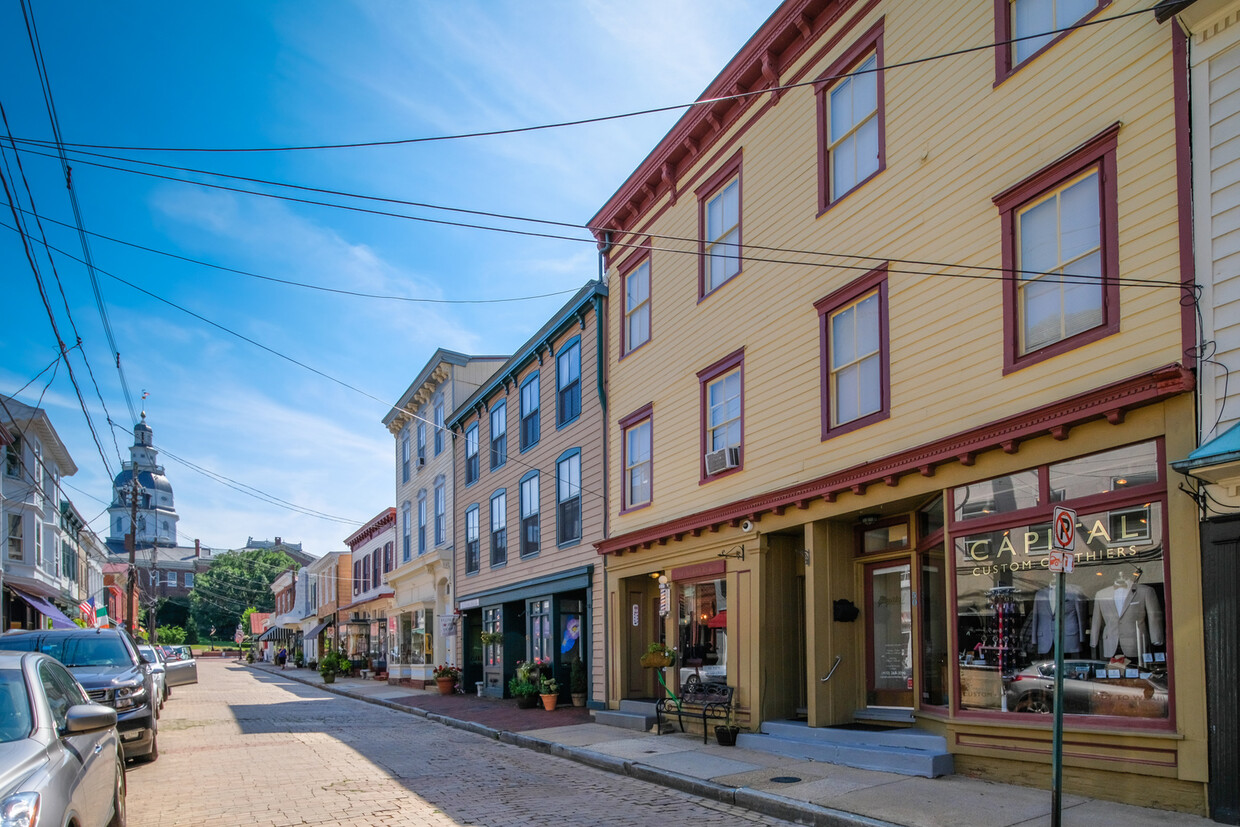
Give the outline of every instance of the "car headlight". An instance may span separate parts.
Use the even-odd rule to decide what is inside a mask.
[[[11,795],[0,801],[0,827],[32,827],[36,824],[39,808],[39,794],[34,792],[24,792]]]
[[[146,690],[144,684],[130,687],[121,687],[117,688],[115,697],[117,710],[127,710],[142,704],[145,700]]]

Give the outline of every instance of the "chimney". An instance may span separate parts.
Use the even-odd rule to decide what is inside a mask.
[[[195,557],[197,558],[201,556],[201,545],[199,539],[195,539]]]
[[[281,543],[281,537],[277,536],[276,535],[274,543],[278,547]]]

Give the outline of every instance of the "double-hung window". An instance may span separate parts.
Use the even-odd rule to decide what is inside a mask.
[[[14,561],[22,561],[24,556],[23,543],[23,519],[21,514],[8,514],[8,559]]]
[[[995,0],[996,70],[1000,81],[1053,43],[1066,36],[1072,27],[1109,4],[1111,0]]]
[[[579,449],[574,449],[561,456],[557,463],[557,544],[562,545],[580,540],[582,535],[581,506],[581,457]]]
[[[422,491],[419,498],[418,505],[418,554],[421,555],[425,553],[427,549],[427,505],[425,497],[425,491]]]
[[[632,509],[648,504],[652,501],[652,405],[648,406],[621,420],[624,475],[622,509]]]
[[[491,528],[491,552],[490,565],[494,567],[504,565],[507,559],[506,508],[506,490],[502,489],[491,496],[490,504]]]
[[[490,465],[492,471],[506,463],[506,401],[501,400],[491,409],[490,416],[491,450]]]
[[[434,522],[435,542],[437,546],[444,544],[446,537],[446,490],[443,482],[438,482],[434,489]]]
[[[368,592],[371,588],[371,557],[367,555],[363,558],[362,565],[362,574],[361,593]]]
[[[1001,217],[1004,267],[1005,372],[1009,372],[1119,331],[1117,195],[1115,154],[1119,127],[1117,123],[1069,155],[994,198]]]
[[[14,434],[10,434],[10,443],[5,450],[5,472],[6,476],[15,477],[20,477],[23,469],[23,441],[20,435]]]
[[[697,191],[700,199],[699,209],[701,261],[699,295],[705,296],[739,273],[742,267],[741,204],[741,157],[739,153],[728,162]]]
[[[820,315],[820,340],[822,351],[822,438],[826,439],[885,418],[889,415],[889,372],[887,302],[887,266],[883,265],[814,304]]]
[[[473,505],[465,511],[465,565],[466,573],[477,573],[480,568],[479,539],[479,506]]]
[[[402,431],[401,440],[401,455],[402,483],[409,483],[410,475],[411,451],[410,437],[407,425]]]
[[[743,461],[743,350],[738,350],[698,373],[700,384],[703,428],[701,442],[703,451],[702,478],[739,470]]]
[[[824,210],[885,168],[883,57],[883,29],[881,21],[831,65],[815,84],[818,94],[820,155],[819,168],[819,209]]]
[[[402,562],[409,562],[412,558],[411,541],[412,543],[412,525],[411,505],[407,500],[402,507]]]
[[[520,486],[521,536],[520,545],[520,555],[525,556],[539,552],[540,542],[539,505],[539,474],[537,470],[528,472],[522,479]]]
[[[557,357],[557,426],[562,426],[574,420],[579,416],[581,408],[581,354],[580,337],[576,336],[562,347]]]
[[[444,420],[444,404],[440,401],[435,403],[433,410],[434,412],[434,452],[437,457],[442,452],[443,448]]]
[[[651,339],[651,300],[650,283],[651,269],[649,253],[642,261],[626,274],[624,280],[624,318],[622,352],[627,354]]]
[[[417,465],[420,466],[424,465],[426,460],[426,423],[421,421],[417,423],[416,433],[417,437],[416,446],[416,451]]]
[[[539,373],[535,372],[520,386],[520,447],[523,452],[534,445],[539,441],[540,433],[539,407],[540,403],[539,382]]]
[[[465,442],[465,484],[469,485],[477,481],[480,472],[479,463],[478,425],[475,421],[466,431]]]

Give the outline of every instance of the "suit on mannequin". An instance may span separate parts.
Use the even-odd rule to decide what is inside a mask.
[[[1066,586],[1064,593],[1063,640],[1064,653],[1077,655],[1085,645],[1087,628],[1087,597],[1078,586]],[[1034,648],[1040,656],[1054,651],[1054,612],[1057,603],[1054,586],[1037,591],[1029,623],[1029,636]]]
[[[1092,619],[1091,640],[1100,647],[1100,657],[1111,658],[1119,651],[1126,657],[1137,658],[1152,645],[1163,645],[1163,614],[1157,595],[1150,586],[1134,584],[1126,580],[1117,580],[1116,585],[1103,588],[1095,596]]]

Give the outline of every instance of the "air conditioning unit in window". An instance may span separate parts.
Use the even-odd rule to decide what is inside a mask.
[[[707,475],[716,474],[728,469],[738,467],[740,463],[739,447],[729,447],[715,451],[707,452],[704,457]]]
[[[417,467],[423,467],[426,463],[426,458],[422,455],[417,456]]]

